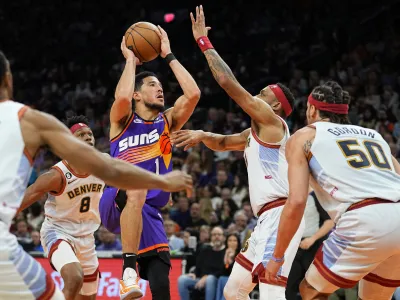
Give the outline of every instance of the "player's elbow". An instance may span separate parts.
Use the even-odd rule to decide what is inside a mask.
[[[201,96],[201,92],[199,88],[197,86],[196,88],[189,92],[187,96],[191,102],[195,101],[199,101],[199,100]]]

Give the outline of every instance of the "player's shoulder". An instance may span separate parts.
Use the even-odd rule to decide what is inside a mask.
[[[305,139],[314,138],[316,133],[316,127],[312,125],[308,125],[296,131],[291,137],[291,139]]]

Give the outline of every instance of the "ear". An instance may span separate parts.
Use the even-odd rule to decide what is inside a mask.
[[[271,104],[272,109],[275,111],[279,111],[282,107],[281,103],[277,100],[275,101]]]
[[[133,94],[133,98],[136,102],[137,101],[141,100],[141,97],[139,92],[134,92]]]

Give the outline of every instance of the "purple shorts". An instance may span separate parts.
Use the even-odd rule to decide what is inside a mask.
[[[164,249],[168,248],[168,240],[164,229],[163,220],[159,208],[148,204],[147,200],[142,209],[143,227],[139,249],[139,254],[143,254],[153,252],[160,252],[160,248]],[[120,219],[121,211],[119,207],[124,207],[121,204],[124,200],[126,194],[122,190],[119,195],[118,193],[118,189],[113,187],[107,187],[104,192],[99,204],[99,208],[102,224],[110,231],[116,234],[120,234],[121,231],[120,226]],[[118,199],[116,199],[118,194]]]

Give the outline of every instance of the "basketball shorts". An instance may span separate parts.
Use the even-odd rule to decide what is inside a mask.
[[[312,264],[306,274],[306,280],[317,290],[322,293],[331,293],[340,288],[350,288],[356,285],[359,280],[359,295],[362,300],[377,299],[381,300],[390,299],[396,287],[400,286],[400,203],[381,203],[362,207],[345,212],[339,220],[334,231],[323,244],[318,251]]]
[[[257,224],[250,238],[246,242],[240,253],[236,256],[236,262],[246,269],[248,271],[252,273],[253,283],[267,283],[264,278],[266,265],[272,257],[276,243],[279,223],[281,214],[284,206],[283,205],[266,211],[258,218]],[[290,243],[288,248],[285,253],[285,261],[278,273],[279,283],[280,286],[286,287],[287,280],[293,261],[298,249],[304,229],[304,221],[303,219],[295,235]]]
[[[16,237],[9,232],[4,223],[0,226],[4,226],[4,230],[0,230],[0,299],[20,299],[24,300],[43,299],[64,299],[63,295],[56,287],[51,277],[45,271],[37,261],[24,251],[17,241]]]
[[[82,268],[84,276],[84,282],[80,294],[83,295],[92,295],[97,293],[99,277],[99,264],[95,248],[95,242],[94,235],[92,234],[79,237],[75,237],[65,232],[63,232],[61,228],[57,227],[46,220],[43,224],[41,230],[41,240],[43,248],[53,268],[61,274],[61,270],[64,265],[75,262],[80,264]]]
[[[142,210],[142,216],[143,228],[138,252],[139,256],[145,256],[158,255],[163,252],[169,252],[168,241],[164,228],[162,216],[158,207],[145,203]],[[110,231],[117,234],[120,234],[120,219],[121,213],[126,203],[127,197],[125,191],[110,187],[104,191],[99,206],[100,213],[103,225]]]

